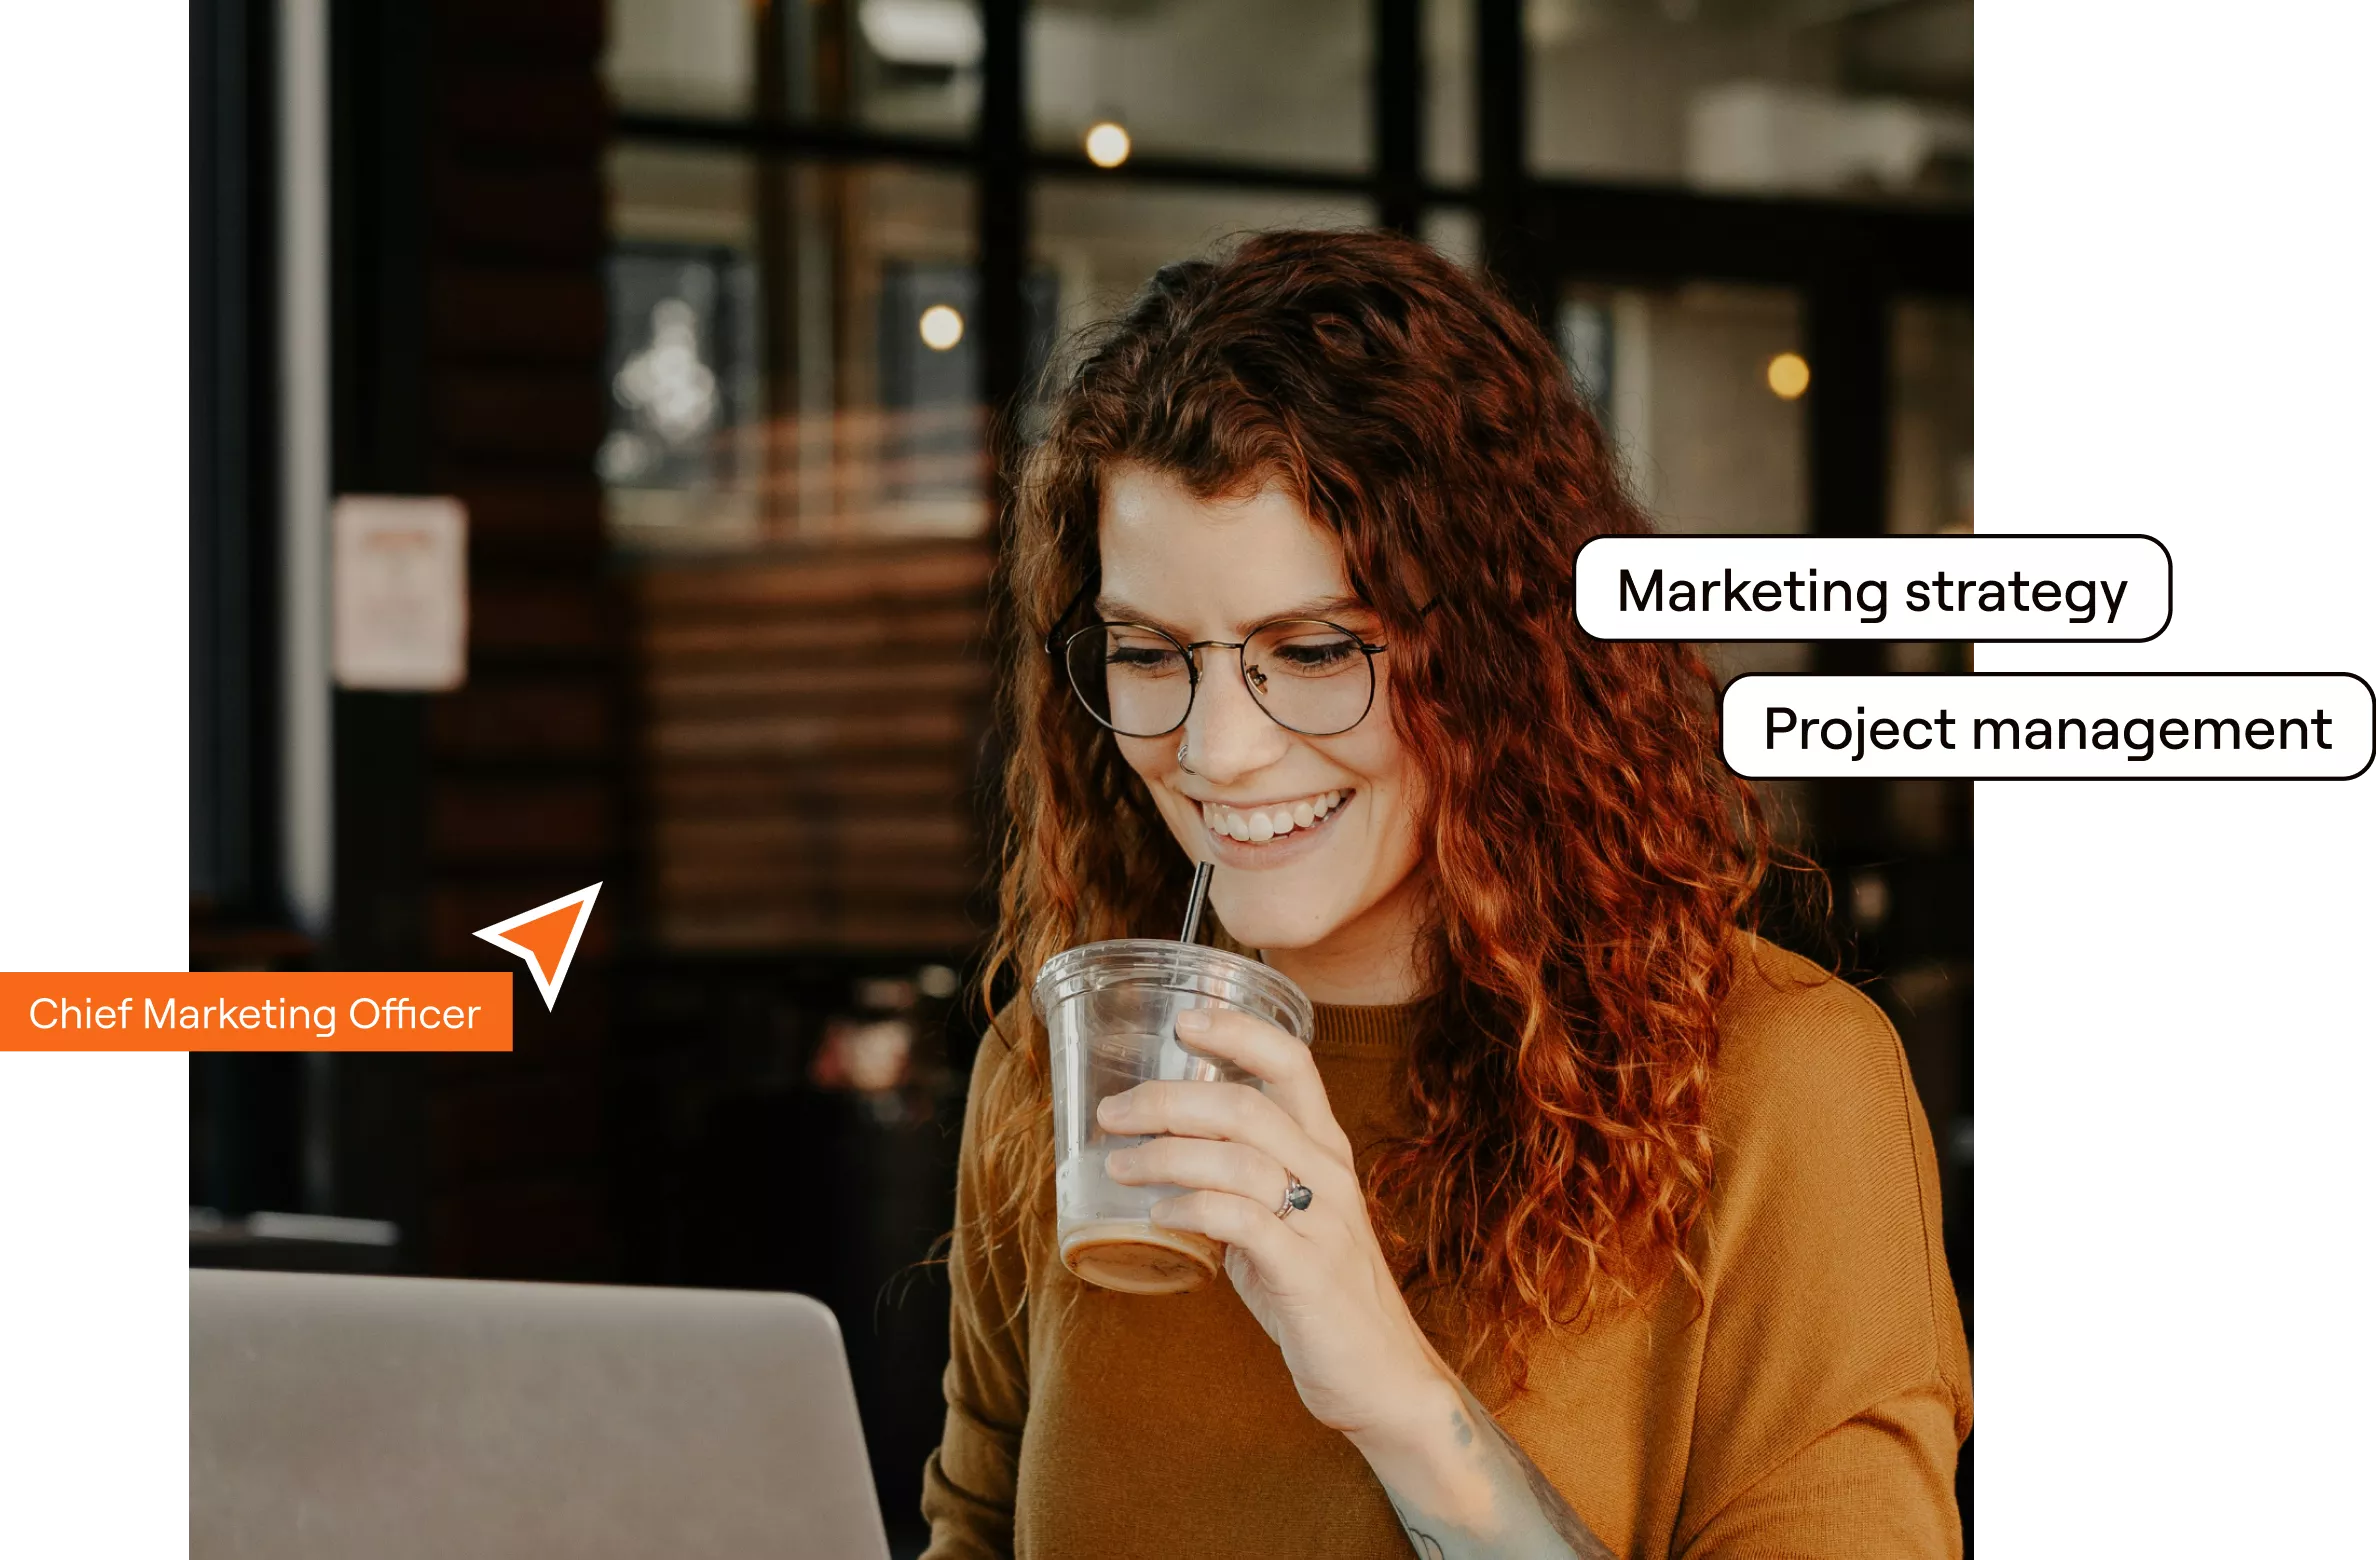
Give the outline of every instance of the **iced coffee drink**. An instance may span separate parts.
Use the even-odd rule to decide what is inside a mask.
[[[1045,963],[1035,984],[1035,1002],[1049,1031],[1055,1126],[1058,1248],[1066,1267],[1089,1283],[1130,1294],[1163,1294],[1191,1290],[1211,1281],[1221,1269],[1220,1247],[1201,1235],[1161,1228],[1150,1221],[1152,1205],[1183,1190],[1171,1185],[1123,1185],[1105,1171],[1108,1154],[1147,1139],[1106,1133],[1096,1122],[1097,1105],[1106,1097],[1156,1079],[1256,1083],[1251,1074],[1183,1047],[1172,1032],[1178,1012],[1194,1007],[1242,1010],[1311,1043],[1312,1005],[1294,984],[1264,964],[1213,948],[1167,940],[1131,939],[1090,944],[1059,955]]]

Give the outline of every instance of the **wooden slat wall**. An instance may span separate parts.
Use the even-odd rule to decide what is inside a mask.
[[[623,610],[609,579],[593,455],[605,431],[602,155],[608,112],[597,73],[605,18],[600,0],[442,0],[432,13],[427,206],[427,340],[422,343],[433,489],[460,495],[471,513],[471,678],[463,691],[431,701],[425,810],[430,960],[442,967],[487,967],[473,929],[599,879],[607,884],[558,1010],[550,1015],[521,981],[514,1056],[437,1058],[428,1077],[427,1268],[437,1273],[565,1278],[611,1277],[617,1262],[604,1152],[609,1000],[607,963],[633,910],[632,886],[622,880],[626,783]]]
[[[966,907],[982,871],[967,789],[988,706],[988,675],[980,652],[989,554],[980,541],[908,541],[653,567],[636,582],[636,636],[653,928],[663,946],[681,950],[776,949],[933,952],[965,950],[978,935]]]

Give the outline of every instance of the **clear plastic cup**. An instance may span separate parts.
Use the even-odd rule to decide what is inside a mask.
[[[1089,944],[1058,955],[1044,963],[1035,981],[1034,1002],[1049,1032],[1055,1132],[1058,1248],[1066,1267],[1089,1283],[1132,1294],[1176,1293],[1202,1287],[1221,1270],[1218,1244],[1198,1234],[1157,1228],[1148,1217],[1154,1203],[1183,1190],[1175,1185],[1119,1185],[1105,1171],[1110,1152],[1146,1141],[1145,1137],[1108,1134],[1097,1125],[1096,1108],[1105,1097],[1155,1079],[1257,1083],[1241,1069],[1184,1049],[1173,1034],[1174,1018],[1186,1008],[1226,1008],[1249,1013],[1311,1044],[1313,1005],[1291,980],[1259,962],[1210,947],[1159,939],[1123,939]]]

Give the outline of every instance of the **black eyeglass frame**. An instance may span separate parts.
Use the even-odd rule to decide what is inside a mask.
[[[1240,680],[1265,715],[1286,730],[1308,736],[1338,736],[1359,727],[1375,704],[1377,681],[1374,657],[1389,648],[1384,643],[1373,643],[1342,625],[1321,618],[1283,617],[1265,622],[1240,641],[1207,640],[1184,643],[1168,632],[1151,624],[1098,622],[1085,624],[1068,634],[1064,624],[1087,603],[1096,582],[1086,582],[1052,625],[1043,642],[1043,651],[1060,664],[1067,685],[1085,712],[1110,732],[1140,740],[1153,740],[1171,735],[1186,725],[1203,678],[1199,650],[1222,647],[1236,652]],[[1326,627],[1346,636],[1364,656],[1369,678],[1364,707],[1353,720],[1331,732],[1311,732],[1290,725],[1273,712],[1249,680],[1244,655],[1246,645],[1267,630],[1284,623],[1306,623]],[[1149,632],[1180,651],[1189,668],[1190,690],[1181,718],[1171,727],[1152,733],[1126,732],[1096,712],[1073,677],[1068,650],[1080,635],[1119,627]]]

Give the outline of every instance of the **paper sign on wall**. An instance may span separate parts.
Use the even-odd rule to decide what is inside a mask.
[[[440,691],[458,688],[465,680],[467,631],[467,552],[465,507],[455,498],[347,495],[333,505],[333,674],[339,686],[357,690]]]

